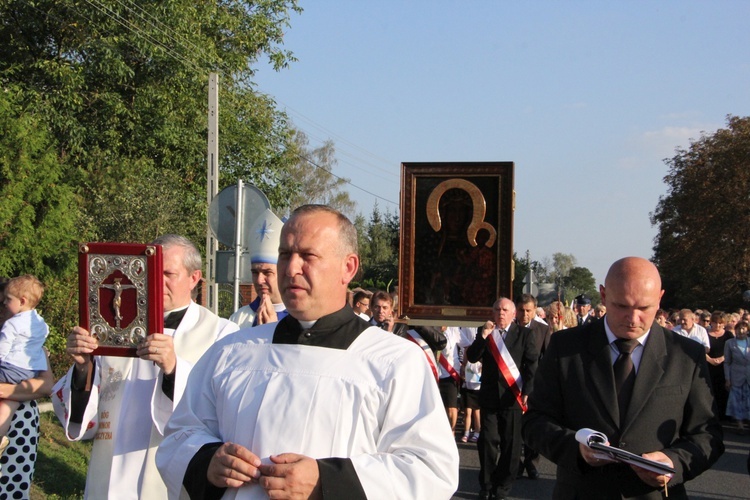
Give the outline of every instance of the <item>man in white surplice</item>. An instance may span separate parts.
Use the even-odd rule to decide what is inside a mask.
[[[71,440],[94,439],[87,477],[85,497],[91,499],[123,499],[166,498],[166,488],[154,462],[156,448],[161,441],[166,422],[182,395],[192,366],[211,344],[220,338],[238,329],[237,325],[219,317],[192,301],[191,293],[201,278],[201,255],[190,241],[178,235],[164,235],[153,242],[163,247],[164,294],[163,299],[165,314],[164,333],[152,335],[138,346],[137,358],[89,355],[97,345],[97,340],[81,327],[74,328],[67,341],[67,353],[74,359],[74,365],[53,389],[52,398],[56,413]]]
[[[423,353],[413,342],[387,334],[358,317],[347,303],[347,287],[359,267],[356,229],[344,215],[324,205],[306,205],[295,210],[282,229],[278,263],[278,280],[289,315],[280,322],[241,330],[214,345],[194,367],[184,396],[171,419],[157,454],[157,465],[168,486],[170,497],[213,498],[409,498],[448,499],[458,485],[458,453],[431,370]]]

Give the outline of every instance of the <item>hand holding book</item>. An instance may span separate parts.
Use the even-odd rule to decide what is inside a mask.
[[[607,436],[600,432],[590,429],[583,428],[578,431],[575,436],[577,441],[597,452],[593,456],[599,459],[609,461],[614,461],[629,464],[662,475],[675,474],[675,469],[668,464],[646,458],[616,447],[610,446]]]

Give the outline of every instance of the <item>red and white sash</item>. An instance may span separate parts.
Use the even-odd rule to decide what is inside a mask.
[[[460,376],[453,367],[450,363],[445,355],[441,351],[439,354],[439,362],[442,367],[456,382],[460,382]]]
[[[408,336],[407,338],[416,344],[422,349],[426,356],[429,365],[437,382],[439,380],[437,367],[435,363],[434,357],[431,349],[429,346],[416,331],[412,330],[407,330]]]
[[[523,382],[519,371],[506,346],[498,329],[494,329],[491,334],[492,339],[488,344],[491,353],[502,375],[513,393],[523,412],[525,412],[527,408],[522,399],[522,392]]]

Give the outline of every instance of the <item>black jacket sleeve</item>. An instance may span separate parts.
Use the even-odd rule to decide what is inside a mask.
[[[224,494],[227,488],[222,488],[215,486],[208,481],[207,474],[208,469],[211,459],[218,449],[224,443],[220,442],[208,443],[201,447],[188,464],[183,481],[183,485],[191,499],[219,500]]]
[[[322,490],[322,495],[324,500],[336,500],[340,499],[353,500],[366,500],[367,497],[365,493],[350,459],[344,458],[317,459]]]
[[[482,327],[479,327],[473,343],[468,348],[466,352],[466,357],[468,361],[474,363],[482,360],[482,357],[486,348],[486,339],[482,337]]]
[[[86,388],[86,380],[93,381],[96,369],[96,363],[92,360],[88,366],[91,372],[89,377],[88,371],[84,373],[80,373],[74,366],[73,371],[73,376],[71,380],[71,398],[70,421],[76,423],[81,424],[83,419],[83,415],[88,404],[91,392],[90,387]]]

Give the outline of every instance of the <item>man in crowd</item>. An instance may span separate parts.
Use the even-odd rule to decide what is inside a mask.
[[[545,351],[550,339],[551,333],[550,327],[535,320],[536,316],[537,300],[533,295],[527,294],[522,294],[516,302],[516,320],[519,325],[529,329],[534,339],[535,348],[539,353],[539,359],[541,359]],[[529,479],[538,479],[539,475],[538,469],[539,455],[540,454],[525,444],[523,449],[524,457],[523,462],[520,463],[517,478],[522,477],[525,468]]]
[[[87,478],[85,497],[91,499],[114,498],[119,499],[166,498],[166,488],[154,462],[156,449],[162,438],[164,426],[182,395],[192,366],[217,339],[237,330],[237,325],[219,317],[192,301],[191,294],[201,278],[201,255],[189,239],[176,235],[164,235],[152,243],[162,245],[164,286],[163,301],[165,314],[164,333],[154,333],[139,344],[136,358],[91,355],[98,345],[97,339],[81,327],[75,327],[67,340],[67,351],[75,364],[53,389],[53,403],[58,417],[70,440],[94,439]]]
[[[370,321],[371,316],[367,314],[370,308],[370,302],[371,298],[369,293],[363,290],[360,290],[353,295],[352,300],[352,306],[355,313],[359,316],[366,321]]]
[[[579,326],[591,322],[595,320],[594,316],[591,313],[591,300],[586,294],[581,294],[575,298],[575,308],[577,315],[577,321]]]
[[[548,324],[546,320],[546,313],[544,308],[539,306],[536,309],[536,314],[534,320],[546,325]]]
[[[699,345],[659,326],[654,320],[663,293],[658,269],[648,260],[629,256],[616,262],[610,268],[599,293],[608,310],[604,320],[555,333],[540,364],[528,410],[524,417],[523,434],[528,443],[557,465],[557,479],[553,497],[561,499],[590,498],[624,498],[661,499],[668,494],[669,498],[687,498],[684,483],[708,469],[723,452],[722,431],[715,415],[704,351]],[[608,460],[575,439],[576,432],[584,427],[604,433],[612,445],[673,467],[674,475],[666,475]]]
[[[432,374],[421,352],[409,343],[373,327],[355,315],[347,302],[347,287],[359,267],[356,229],[344,215],[324,205],[306,205],[294,211],[282,230],[278,264],[280,287],[289,315],[276,324],[262,325],[251,334],[246,329],[215,345],[195,366],[183,400],[168,425],[165,439],[157,455],[157,464],[173,496],[184,487],[192,498],[218,498],[225,493],[241,498],[450,498],[458,483],[458,455]]]
[[[683,336],[691,339],[703,345],[707,354],[710,349],[710,341],[706,329],[695,322],[695,314],[689,309],[682,309],[679,313],[679,325],[676,326],[673,331]]]
[[[413,342],[420,346],[425,353],[427,359],[435,374],[436,379],[438,375],[438,370],[434,353],[446,348],[447,340],[441,328],[437,327],[411,326],[401,322],[396,323],[394,319],[393,296],[384,291],[376,291],[372,296],[370,302],[373,315],[370,320],[370,324]]]
[[[516,477],[520,461],[522,444],[521,433],[521,415],[526,406],[526,399],[533,389],[532,384],[539,356],[534,337],[530,330],[515,323],[516,308],[513,302],[506,298],[499,298],[493,306],[493,319],[481,327],[475,340],[467,350],[466,356],[469,362],[482,361],[482,382],[480,390],[481,424],[482,431],[478,443],[480,462],[480,498],[503,498],[509,495],[513,481]]]
[[[257,296],[255,300],[237,310],[229,319],[243,328],[279,321],[287,314],[277,283],[277,269],[278,245],[283,222],[268,209],[251,225],[251,244],[250,249],[253,284]]]
[[[408,328],[406,324],[395,322],[393,307],[393,297],[385,291],[377,291],[370,297],[370,307],[372,314],[370,324],[377,326],[382,329],[393,333],[402,337]]]

